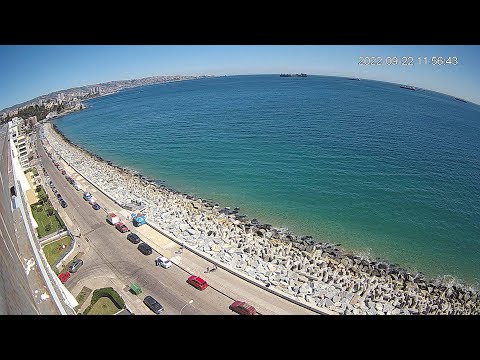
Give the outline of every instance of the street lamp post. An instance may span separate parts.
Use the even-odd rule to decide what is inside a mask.
[[[180,316],[181,314],[183,309],[188,305],[194,302],[192,301],[194,300],[190,300],[189,302],[184,305],[180,311]]]

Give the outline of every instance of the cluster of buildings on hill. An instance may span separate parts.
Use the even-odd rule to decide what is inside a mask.
[[[57,92],[36,98],[29,102],[15,108],[11,108],[6,110],[0,114],[0,123],[12,122],[10,129],[11,129],[14,143],[19,155],[19,160],[23,170],[27,170],[33,155],[30,155],[32,147],[30,136],[37,122],[51,119],[72,112],[81,110],[86,107],[82,102],[82,100],[114,93],[127,88],[167,82],[186,80],[198,78],[211,77],[208,75],[203,75],[199,76],[156,76],[139,79],[114,81],[106,83],[85,86]]]
[[[127,88],[135,87],[154,84],[168,82],[185,80],[208,77],[212,77],[211,75],[191,76],[155,76],[139,79],[113,81],[105,83],[84,86],[61,91],[38,97],[28,102],[16,107],[7,109],[0,113],[0,123],[6,122],[17,116],[21,116],[21,112],[33,106],[37,106],[51,111],[44,118],[50,118],[57,115],[55,111],[59,114],[64,111],[74,111],[81,110],[84,106],[81,101],[86,99],[111,94]],[[37,119],[40,121],[44,117]]]

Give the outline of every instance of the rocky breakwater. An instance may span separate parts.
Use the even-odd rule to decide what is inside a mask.
[[[245,215],[238,214],[239,209],[219,208],[218,204],[170,189],[162,185],[158,185],[131,171],[109,164],[79,148],[71,145],[59,134],[54,131],[49,123],[44,126],[46,137],[53,149],[85,176],[92,180],[119,203],[141,201],[145,206],[144,210],[150,223],[168,231],[192,248],[205,254],[212,259],[263,283],[267,287],[289,295],[319,309],[326,309],[341,314],[480,314],[480,297],[477,288],[444,278],[427,279],[420,273],[413,273],[394,265],[346,252],[333,244],[315,242],[310,236],[299,237],[282,228],[278,229],[268,224],[261,224],[254,219],[248,221]]]

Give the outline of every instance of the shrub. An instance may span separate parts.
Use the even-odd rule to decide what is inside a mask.
[[[65,223],[64,222],[57,212],[54,213],[54,214],[56,218],[60,224],[63,229],[66,229]]]
[[[44,204],[48,201],[48,197],[44,192],[40,193],[39,198],[39,199],[38,203],[40,204]]]
[[[124,308],[125,303],[124,301],[116,291],[111,287],[107,287],[107,288],[96,289],[93,293],[91,303],[84,311],[83,314],[88,314],[88,313],[95,303],[102,297],[107,297],[120,309]]]
[[[83,314],[87,315],[89,311],[90,311],[93,306],[93,303],[92,303],[86,308],[85,309],[83,313]],[[82,315],[82,313],[78,313],[78,315]]]

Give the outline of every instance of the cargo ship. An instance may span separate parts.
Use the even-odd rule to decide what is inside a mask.
[[[280,74],[280,77],[307,77],[307,74],[303,73],[299,73],[301,74]]]

